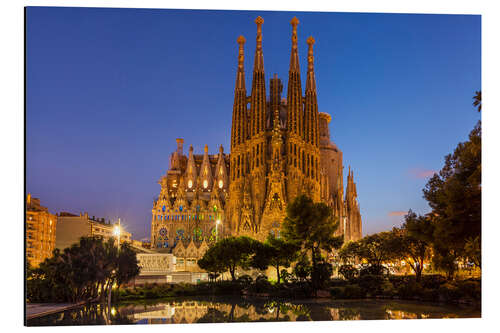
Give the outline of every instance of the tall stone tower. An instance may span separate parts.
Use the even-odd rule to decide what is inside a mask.
[[[171,155],[170,168],[160,180],[161,189],[159,197],[155,200],[152,211],[152,246],[165,251],[172,251],[190,262],[211,242],[228,235],[244,235],[263,240],[270,234],[280,237],[281,225],[286,214],[286,205],[300,194],[306,194],[317,202],[326,202],[340,223],[337,233],[344,236],[347,241],[361,238],[361,219],[353,173],[349,171],[345,196],[343,182],[343,152],[331,141],[329,127],[331,116],[324,112],[319,112],[314,64],[314,37],[307,38],[307,73],[303,92],[299,60],[299,43],[297,31],[299,21],[295,16],[291,21],[291,46],[286,98],[282,98],[284,84],[275,73],[269,82],[269,95],[266,88],[262,42],[263,17],[256,17],[256,46],[253,65],[251,90],[249,96],[245,85],[244,48],[246,41],[242,35],[238,37],[237,64],[232,117],[230,154],[225,154],[221,146],[218,154],[210,155],[206,145],[203,154],[195,155],[191,146],[187,157],[183,151],[183,139],[177,139],[177,150]]]

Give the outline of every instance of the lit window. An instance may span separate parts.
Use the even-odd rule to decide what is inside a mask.
[[[188,188],[190,188],[191,189],[193,185],[193,184],[192,180],[189,180],[188,183]]]
[[[52,220],[48,221],[50,222],[50,225],[52,225]]]
[[[208,187],[208,180],[204,180],[203,183],[203,187],[206,188]]]
[[[223,180],[219,180],[219,181],[218,185],[221,190],[223,186]]]

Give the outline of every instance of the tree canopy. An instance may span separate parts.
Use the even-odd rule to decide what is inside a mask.
[[[423,216],[419,216],[410,210],[405,217],[405,221],[400,228],[393,228],[391,238],[389,241],[389,246],[393,250],[394,256],[408,263],[416,275],[416,280],[420,281],[425,261],[429,259],[431,254],[431,249],[433,241],[433,226],[429,217]]]
[[[105,241],[100,237],[82,237],[79,242],[61,252],[57,249],[53,252],[53,256],[42,262],[38,268],[28,270],[27,283],[27,296],[30,301],[37,302],[73,302],[102,298],[116,282],[118,286],[127,282],[139,274],[139,268],[135,253],[128,244],[124,243],[119,251],[113,238]]]
[[[481,232],[481,125],[479,121],[469,135],[469,140],[458,145],[452,154],[446,155],[444,167],[428,181],[424,190],[424,196],[432,209],[432,216],[434,227],[434,263],[439,267],[453,270],[453,263],[457,257],[466,257],[465,246],[468,239],[480,238]]]
[[[250,267],[258,243],[257,241],[245,236],[238,237],[228,237],[221,240],[208,249],[204,255],[198,262],[199,267],[208,271],[216,273],[229,271],[233,280],[237,280],[235,274],[237,267],[240,267],[246,269]]]
[[[297,244],[287,241],[282,238],[277,238],[272,235],[269,235],[266,241],[256,248],[256,253],[253,259],[252,266],[261,269],[265,269],[269,266],[275,267],[277,275],[277,281],[279,284],[281,279],[280,274],[280,267],[289,268],[291,263],[297,259],[297,255],[300,248]]]
[[[293,201],[287,205],[287,213],[283,225],[283,233],[284,239],[299,246],[311,255],[312,268],[311,276],[314,288],[319,286],[322,260],[321,251],[331,252],[335,248],[340,248],[343,241],[343,236],[334,236],[340,222],[333,216],[332,209],[324,203],[320,202],[316,203],[310,198],[304,195],[300,195]]]

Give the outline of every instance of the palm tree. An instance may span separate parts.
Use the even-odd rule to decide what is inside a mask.
[[[478,112],[481,112],[481,103],[482,105],[481,96],[481,91],[476,91],[474,96],[473,99],[473,106],[477,107],[478,108]]]

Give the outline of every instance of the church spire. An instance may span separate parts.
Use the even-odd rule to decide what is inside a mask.
[[[246,137],[246,92],[244,72],[244,49],[245,39],[243,36],[239,36],[237,40],[239,45],[238,58],[238,64],[234,97],[232,126],[231,141],[231,147],[232,149],[245,141]]]
[[[308,67],[306,84],[305,99],[305,138],[307,142],[315,146],[319,147],[319,136],[318,132],[319,128],[319,120],[317,100],[317,95],[315,78],[314,67],[314,63],[313,46],[315,42],[314,38],[311,36],[307,39],[308,49]]]
[[[260,16],[256,18],[255,22],[257,26],[256,47],[254,62],[251,97],[251,113],[250,136],[257,135],[265,130],[266,93],[265,86],[264,64],[262,46],[262,24],[264,23],[264,19]]]
[[[297,25],[299,24],[299,20],[295,17],[291,21],[292,29],[292,44],[289,73],[287,99],[288,109],[288,128],[291,133],[302,136],[302,122],[301,118],[302,110],[302,94],[299,63],[298,54],[298,48]]]

